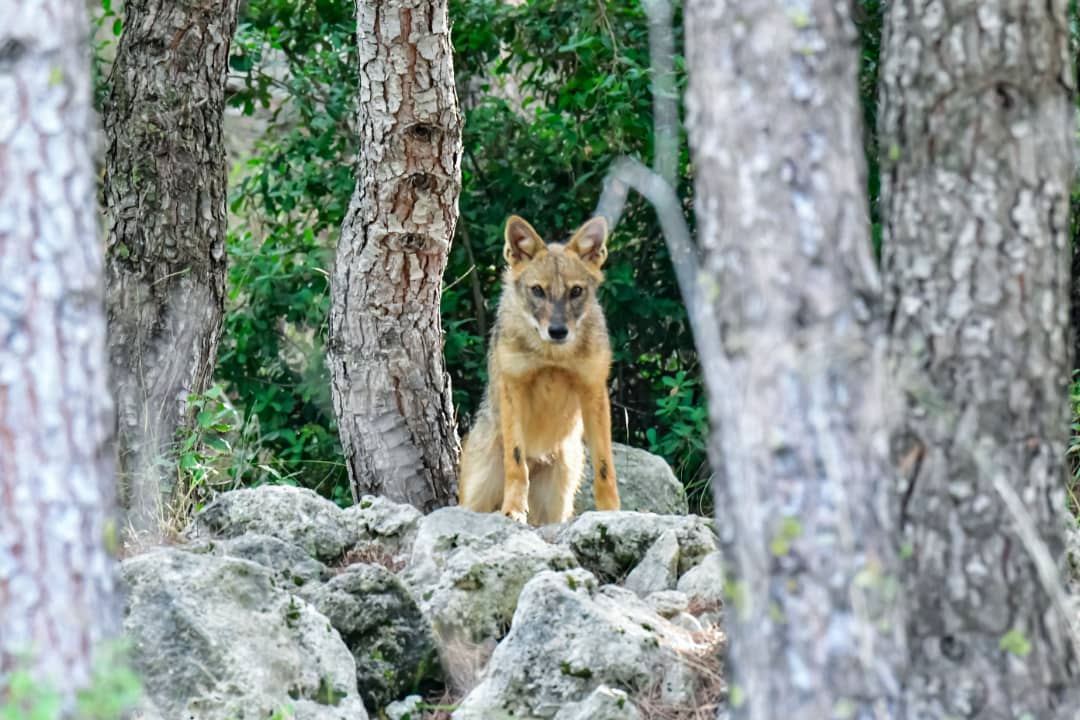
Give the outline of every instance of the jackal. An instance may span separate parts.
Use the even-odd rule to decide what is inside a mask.
[[[601,267],[606,258],[607,223],[601,216],[584,223],[566,244],[545,244],[529,222],[511,215],[504,229],[506,269],[488,360],[488,385],[474,425],[465,441],[461,457],[459,504],[484,513],[499,510],[510,518],[535,525],[564,521],[573,514],[573,502],[584,472],[583,430],[593,463],[595,500],[599,510],[617,510],[620,505],[612,456],[610,408],[606,384],[612,358],[606,324],[596,295],[603,278]]]

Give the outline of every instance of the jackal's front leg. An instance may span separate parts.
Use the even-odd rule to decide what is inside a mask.
[[[524,409],[524,399],[516,383],[503,381],[499,386],[500,420],[505,477],[502,510],[503,514],[515,520],[523,523],[527,521],[529,485],[528,471],[525,453],[523,422],[521,415]]]
[[[585,437],[590,453],[594,474],[594,493],[597,510],[618,510],[620,506],[612,451],[610,407],[606,386],[602,385],[590,389],[582,404],[583,417],[585,428]]]

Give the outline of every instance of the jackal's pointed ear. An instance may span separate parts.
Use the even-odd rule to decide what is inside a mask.
[[[602,216],[598,216],[591,219],[577,230],[567,245],[567,249],[573,251],[585,261],[599,268],[604,262],[607,256],[606,241],[608,233],[607,220]]]
[[[520,217],[513,215],[508,218],[504,232],[505,243],[504,248],[504,257],[508,264],[513,266],[524,260],[533,258],[545,245],[540,237],[531,225]]]

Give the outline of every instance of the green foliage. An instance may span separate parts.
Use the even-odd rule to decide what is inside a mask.
[[[77,695],[77,711],[80,720],[112,720],[126,717],[129,710],[135,707],[142,695],[142,686],[138,676],[126,661],[125,652],[117,652],[106,656],[112,658],[106,662],[100,663],[94,668],[90,685]]]
[[[107,77],[118,40],[122,32],[123,20],[113,9],[111,0],[101,0],[101,6],[94,8],[91,17],[91,34],[90,41],[92,52],[91,74],[94,92],[94,108],[100,113],[108,90]]]
[[[189,407],[195,414],[196,423],[194,430],[181,437],[177,453],[177,466],[190,492],[201,496],[205,490],[224,483],[229,475],[235,476],[237,471],[228,466],[222,473],[222,462],[229,466],[237,459],[243,460],[243,454],[238,459],[229,437],[242,423],[242,418],[226,397],[220,384],[214,384],[205,394],[188,396]]]
[[[234,187],[231,210],[238,215],[229,234],[229,296],[216,374],[237,404],[244,408],[245,420],[261,451],[260,463],[246,465],[235,480],[248,484],[286,482],[315,488],[344,505],[351,501],[331,404],[328,373],[325,363],[325,334],[329,305],[328,270],[333,260],[333,248],[354,186],[352,163],[358,149],[351,126],[357,82],[352,4],[339,1],[294,3],[283,0],[253,0],[238,28],[230,61],[231,70],[244,78],[244,88],[230,97],[230,103],[251,115],[257,105],[272,110],[272,121]]]
[[[1000,649],[1021,658],[1025,657],[1030,653],[1032,646],[1030,642],[1022,631],[1014,628],[1003,635],[999,642]]]
[[[683,370],[678,370],[672,375],[646,368],[642,371],[646,378],[652,377],[659,381],[653,383],[653,391],[657,395],[655,420],[657,425],[646,430],[645,434],[649,451],[671,459],[676,475],[684,479],[691,508],[703,512],[708,508],[711,498],[705,444],[708,431],[708,416],[701,379],[697,374],[689,375]]]
[[[7,694],[0,705],[0,720],[52,720],[60,716],[61,698],[53,689],[41,687],[27,671],[15,671],[9,676],[7,682]]]
[[[861,46],[861,57],[859,77],[859,88],[864,124],[864,147],[867,164],[867,177],[872,239],[876,255],[880,259],[882,234],[880,203],[880,184],[879,149],[877,131],[877,89],[880,48],[885,6],[882,0],[861,0],[852,4],[853,16],[860,34]]]
[[[1073,381],[1070,386],[1070,409],[1072,417],[1071,431],[1067,455],[1070,474],[1066,485],[1068,497],[1068,504],[1073,516],[1080,518],[1080,370],[1073,372]]]
[[[90,683],[76,694],[74,713],[62,714],[62,702],[60,694],[47,683],[40,682],[24,669],[18,669],[3,678],[6,685],[0,685],[0,720],[59,720],[63,717],[79,720],[121,720],[136,706],[142,695],[141,681],[127,662],[127,647],[118,643],[104,648],[95,661]]]

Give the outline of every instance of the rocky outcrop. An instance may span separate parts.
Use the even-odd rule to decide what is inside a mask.
[[[677,582],[677,589],[688,597],[688,607],[694,610],[694,614],[718,626],[722,620],[723,596],[723,567],[720,552],[713,552],[704,557],[700,563],[686,572]]]
[[[361,498],[360,502],[344,510],[342,516],[353,532],[353,544],[361,547],[368,544],[375,544],[397,555],[407,555],[411,549],[422,515],[415,507],[407,504],[399,504],[385,498],[368,495]]]
[[[416,690],[439,676],[437,649],[427,621],[399,579],[384,567],[366,564],[356,564],[350,566],[327,583],[313,588],[306,597],[327,618],[352,653],[356,666],[356,681],[366,706],[370,708],[381,708],[406,691]]]
[[[330,569],[301,548],[272,536],[255,533],[250,533],[231,538],[207,540],[190,544],[184,548],[190,552],[208,553],[224,557],[233,557],[251,561],[271,570],[284,585],[299,588],[328,580],[331,576]]]
[[[479,514],[459,508],[445,508],[426,516],[420,523],[409,564],[402,574],[402,578],[432,625],[442,647],[445,663],[457,688],[472,686],[476,672],[485,662],[498,641],[508,631],[522,588],[538,572],[576,567],[578,562],[568,549],[545,542],[530,528],[498,514]]]
[[[299,547],[311,556],[324,562],[338,560],[357,542],[357,534],[352,524],[346,521],[340,508],[310,490],[288,486],[264,486],[256,488],[237,490],[220,495],[197,515],[187,534],[192,538],[231,538],[250,533],[267,535]]]
[[[600,586],[592,574],[579,569],[561,572],[545,571],[529,581],[521,595],[511,630],[493,654],[480,684],[467,696],[453,716],[457,720],[485,720],[498,717],[525,717],[552,718],[573,703],[588,703],[591,696],[601,685],[638,693],[655,692],[670,699],[670,704],[689,706],[695,700],[699,685],[698,656],[707,649],[688,632],[660,616],[631,592],[615,586]]]
[[[357,690],[354,662],[349,652],[327,620],[307,602],[291,593],[270,569],[246,560],[164,548],[124,561],[121,572],[129,593],[123,629],[133,642],[133,662],[145,685],[145,699],[137,715],[145,719],[260,720],[291,707],[299,717],[315,720],[364,720],[368,717]]]
[[[531,528],[497,515],[448,508],[423,516],[411,507],[371,497],[344,511],[306,489],[264,487],[222,494],[196,517],[182,546],[129,559],[123,567],[130,586],[128,627],[148,689],[145,718],[261,718],[291,706],[297,718],[365,718],[363,705],[371,716],[430,717],[432,693],[444,688],[462,700],[455,718],[531,717],[570,720],[650,717],[655,711],[711,702],[724,693],[718,674],[721,570],[711,521],[699,517],[635,512],[588,512],[559,527]]]
[[[555,716],[554,720],[640,720],[641,715],[637,708],[628,696],[626,692],[601,685],[591,692],[585,700],[564,705]]]
[[[655,542],[668,530],[673,531],[679,547],[677,572],[681,575],[718,547],[711,520],[692,515],[681,516],[644,513],[606,511],[585,513],[559,532],[556,543],[569,547],[582,565],[605,581],[621,581],[635,568]]]
[[[673,529],[668,529],[661,534],[626,578],[624,586],[642,597],[646,597],[652,593],[669,589],[674,587],[677,576],[680,553],[680,547],[677,534]]]
[[[614,463],[622,510],[626,511],[684,515],[689,511],[685,490],[666,461],[661,457],[640,449],[617,443],[612,444]],[[575,512],[579,514],[596,509],[593,487],[593,471],[591,462],[587,462],[585,479],[575,498]]]

